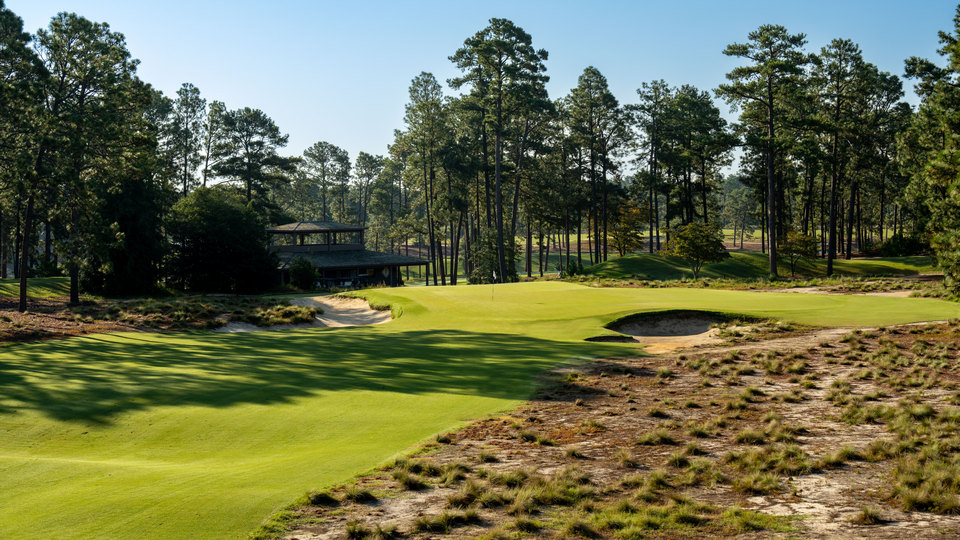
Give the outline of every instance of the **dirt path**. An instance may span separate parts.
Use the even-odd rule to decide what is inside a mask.
[[[320,308],[323,312],[317,315],[314,322],[307,324],[279,325],[265,328],[242,322],[231,322],[213,331],[227,333],[277,330],[299,328],[365,326],[368,325],[383,324],[393,319],[390,310],[379,311],[371,309],[367,301],[360,298],[352,298],[329,296],[294,298],[290,303],[296,305]]]

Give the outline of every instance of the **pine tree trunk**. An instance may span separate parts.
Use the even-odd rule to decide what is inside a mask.
[[[542,224],[541,224],[538,230],[538,268],[540,277],[543,277],[544,273],[544,264],[543,253],[544,251],[543,247],[544,237],[543,233]]]
[[[852,249],[855,220],[855,211],[856,197],[858,186],[858,182],[854,181],[851,186],[847,216],[846,231],[846,248],[845,259],[849,261],[852,257]]]
[[[28,196],[23,228],[19,266],[19,296],[18,311],[23,312],[27,310],[27,285],[28,266],[30,242],[30,231],[32,227],[34,204],[34,198],[32,194]],[[72,282],[71,283],[71,300],[73,295]]]
[[[71,262],[69,268],[70,290],[70,305],[79,305],[79,264],[76,262]]]
[[[834,170],[831,180],[829,208],[828,236],[827,255],[827,265],[826,272],[827,276],[833,276],[833,261],[836,256],[837,242],[837,187],[839,174],[836,164],[834,164]],[[836,147],[836,135],[834,141],[834,147]]]
[[[438,234],[436,237],[436,249],[438,264],[439,265],[437,271],[440,276],[440,282],[441,286],[446,286],[446,277],[447,279],[445,263],[446,264],[444,251],[442,242],[443,234]],[[435,285],[436,283],[436,275],[435,277]]]
[[[660,231],[660,222],[659,199],[660,201],[659,195],[656,195],[654,199],[655,207],[655,214],[654,214],[656,225],[655,230],[656,248],[657,252],[661,250]]]
[[[605,166],[603,166],[601,179],[603,183],[601,188],[602,198],[602,215],[603,219],[602,234],[602,261],[608,261],[608,190]]]
[[[885,221],[884,217],[885,207],[885,177],[881,174],[879,200],[879,244],[883,245],[884,239],[884,227]]]
[[[548,273],[550,270],[549,265],[549,261],[551,242],[551,233],[548,228],[546,235],[546,240],[545,261]]]
[[[578,267],[582,265],[582,216],[578,210],[577,221],[577,255]]]
[[[5,279],[7,278],[8,252],[8,227],[6,227],[5,217],[2,210],[0,210],[0,278]]]
[[[498,102],[498,128],[495,134],[495,215],[497,239],[498,279],[502,283],[506,277],[506,267],[502,203],[502,173],[501,169],[502,153],[502,145],[500,129],[502,122],[500,109],[500,105]]]
[[[651,173],[649,195],[649,253],[654,254],[654,238],[655,216],[654,217],[655,210],[654,191],[652,175]]]
[[[771,277],[777,277],[777,197],[774,170],[774,152],[773,143],[775,134],[774,127],[774,112],[771,105],[768,112],[769,117],[768,128],[767,154],[766,158],[767,162],[767,192],[768,234],[769,273]],[[768,100],[772,100],[772,91],[768,96]]]
[[[527,277],[532,277],[532,229],[531,224],[528,217],[528,221],[526,225],[526,267]]]

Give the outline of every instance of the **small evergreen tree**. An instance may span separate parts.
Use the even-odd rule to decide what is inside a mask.
[[[643,247],[642,232],[646,222],[645,215],[649,212],[645,209],[629,204],[621,207],[610,229],[610,233],[613,245],[621,258],[628,253],[635,251]]]
[[[666,244],[661,254],[680,258],[685,261],[693,273],[694,279],[698,279],[700,271],[705,263],[719,262],[728,257],[730,253],[726,252],[721,233],[718,228],[704,223],[694,222],[680,227],[671,231],[670,239]]]
[[[788,260],[791,272],[791,277],[795,276],[796,265],[800,260],[813,258],[817,256],[818,248],[818,242],[815,236],[803,234],[795,231],[789,231],[780,246],[780,253]]]

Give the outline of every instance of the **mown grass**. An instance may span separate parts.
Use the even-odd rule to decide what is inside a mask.
[[[762,294],[694,289],[614,290],[546,282],[478,287],[381,289],[361,293],[378,303],[401,307],[403,316],[389,324],[365,328],[296,330],[219,335],[197,331],[173,334],[121,333],[2,347],[0,353],[0,485],[5,497],[0,512],[0,536],[74,538],[137,536],[215,538],[243,536],[263,519],[307,490],[325,488],[387,461],[403,450],[472,419],[513,406],[530,395],[535,374],[551,366],[590,357],[638,354],[635,345],[584,342],[613,320],[640,311],[683,308],[738,312],[808,324],[882,324],[951,318],[960,315],[960,305],[929,299]]]
[[[61,297],[69,296],[69,280],[65,277],[46,277],[42,278],[28,278],[28,296],[36,298]],[[7,278],[9,279],[0,279],[0,297],[19,297],[19,279]]]
[[[683,261],[679,258],[643,253],[612,259],[585,269],[586,275],[604,278],[658,280],[676,280],[694,277]],[[935,271],[935,263],[932,257],[916,256],[909,257],[874,258],[834,261],[834,269],[837,276],[904,276]],[[759,279],[768,277],[769,269],[767,255],[755,252],[733,252],[729,258],[721,262],[704,265],[700,277],[709,278],[738,278]],[[797,275],[814,277],[826,275],[826,260],[814,259],[798,263]],[[781,264],[779,273],[784,276],[790,276],[789,265]]]

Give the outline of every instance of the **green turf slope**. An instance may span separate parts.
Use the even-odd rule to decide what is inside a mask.
[[[43,278],[28,278],[28,295],[33,298],[40,297],[58,297],[69,296],[69,279],[64,277],[47,277]],[[0,279],[0,297],[19,297],[19,279]]]
[[[654,280],[667,280],[692,278],[692,273],[680,258],[647,254],[635,254],[610,260],[584,269],[587,274],[605,278],[630,278]],[[834,261],[835,274],[839,276],[901,276],[935,272],[934,261],[930,256],[873,258]],[[756,252],[733,252],[730,257],[721,262],[705,265],[701,272],[701,277],[718,278],[767,278],[769,268],[767,256]],[[798,262],[796,270],[797,275],[812,276],[824,276],[826,272],[826,260],[816,259]],[[790,276],[790,268],[785,260],[780,260],[779,273],[783,276]]]
[[[404,315],[389,324],[365,328],[299,330],[234,334],[185,333],[175,334],[124,333],[0,347],[0,538],[243,538],[268,515],[307,490],[341,482],[384,461],[437,432],[514,405],[530,393],[532,375],[553,364],[583,357],[637,352],[634,345],[583,342],[584,338],[602,333],[605,323],[632,312],[672,308],[695,308],[771,316],[812,324],[881,324],[960,317],[959,305],[938,300],[761,293],[694,289],[599,289],[564,283],[535,283],[447,288],[380,289],[366,293],[372,300],[394,304]]]

